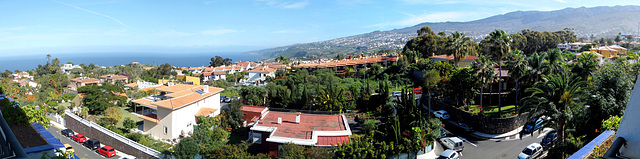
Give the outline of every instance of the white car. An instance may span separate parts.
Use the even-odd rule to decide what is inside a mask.
[[[446,150],[442,153],[441,153],[437,159],[459,159],[460,156],[458,152],[457,152],[453,150],[450,149]]]
[[[536,143],[533,143],[528,146],[518,155],[518,159],[528,159],[535,158],[539,157],[543,150],[542,146],[540,144]]]
[[[402,92],[400,91],[396,91],[392,93],[393,98],[394,97],[398,97],[402,95]]]
[[[445,137],[445,138],[438,139],[445,148],[454,150],[458,152],[460,152],[464,150],[464,141],[457,137]]]
[[[445,120],[450,118],[449,114],[444,110],[437,110],[439,111],[434,111],[433,114],[438,118]]]

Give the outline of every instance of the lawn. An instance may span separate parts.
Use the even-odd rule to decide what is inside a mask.
[[[229,97],[240,96],[239,93],[240,92],[236,90],[226,89],[220,93],[221,96],[225,96]]]
[[[142,121],[143,119],[140,118],[128,111],[129,108],[121,107],[119,108],[122,114],[122,117],[120,121],[118,122],[117,127],[123,127],[123,122],[126,117],[128,117],[130,118],[137,123],[138,122]]]
[[[487,116],[494,117],[498,117],[498,110],[499,110],[497,105],[492,105],[494,106],[485,106],[484,110],[484,114]],[[508,105],[502,107],[502,112],[503,116],[506,114],[517,114],[515,107],[515,105]],[[478,105],[470,105],[469,108],[469,112],[474,113],[479,113],[480,111],[480,109]]]

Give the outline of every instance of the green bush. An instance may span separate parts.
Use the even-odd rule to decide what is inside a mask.
[[[135,121],[133,121],[130,117],[126,117],[123,122],[123,124],[124,128],[128,129],[132,129],[136,127],[137,126]]]

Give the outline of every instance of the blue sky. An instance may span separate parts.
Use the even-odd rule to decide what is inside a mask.
[[[223,52],[244,51],[325,40],[375,31],[408,27],[424,22],[469,21],[514,11],[540,10],[544,11],[562,9],[568,7],[583,7],[626,5],[640,5],[640,0],[616,0],[612,1],[592,0],[537,0],[533,1],[501,0],[390,0],[383,1],[367,0],[219,0],[204,1],[124,0],[91,1],[69,0],[0,0],[0,55],[21,54],[33,54],[45,52],[100,52],[119,51],[146,52],[179,51],[183,50],[192,51]]]

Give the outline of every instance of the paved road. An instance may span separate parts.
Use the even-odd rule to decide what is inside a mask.
[[[466,140],[465,143],[464,150],[461,158],[468,159],[482,158],[485,159],[515,159],[520,152],[528,145],[535,142],[539,143],[547,132],[548,131],[534,132],[532,136],[528,134],[524,136],[522,140],[513,138],[505,140],[487,139],[480,139],[453,127],[448,124],[444,127],[448,130],[448,135],[461,137],[461,139]]]
[[[105,157],[98,154],[97,152],[90,150],[82,145],[74,141],[70,138],[63,136],[60,132],[61,130],[54,126],[50,126],[48,130],[48,131],[61,141],[64,144],[70,144],[74,149],[75,153],[79,158],[94,159],[105,158]],[[116,159],[121,157],[118,155],[111,157]]]

